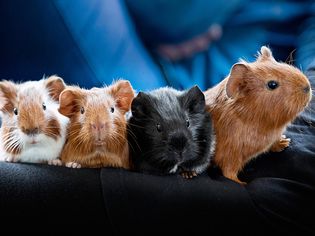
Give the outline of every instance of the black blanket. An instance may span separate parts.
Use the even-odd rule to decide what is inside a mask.
[[[239,178],[249,183],[244,187],[223,177],[218,169],[212,168],[206,173],[191,180],[187,180],[178,175],[166,176],[148,175],[120,169],[105,168],[99,169],[72,169],[36,164],[24,164],[0,163],[0,209],[2,217],[1,224],[1,231],[40,231],[46,235],[65,231],[60,227],[64,225],[69,232],[76,233],[100,231],[107,235],[123,233],[153,234],[158,233],[194,234],[199,232],[206,233],[240,233],[252,235],[271,233],[278,233],[306,235],[315,235],[315,108],[314,98],[309,108],[299,116],[287,130],[286,135],[292,139],[290,147],[280,153],[270,153],[262,155],[249,163]],[[315,76],[309,75],[310,81],[315,82]]]

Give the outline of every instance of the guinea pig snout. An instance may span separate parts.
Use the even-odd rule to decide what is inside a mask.
[[[176,152],[180,154],[183,152],[186,146],[188,140],[187,140],[186,136],[182,133],[177,133],[170,135],[169,142],[170,147]]]
[[[308,85],[303,88],[303,92],[307,94],[310,93],[311,89],[309,85]]]
[[[26,126],[22,127],[21,128],[22,132],[26,134],[27,135],[36,135],[40,133],[40,129],[38,126],[28,127],[24,127]]]
[[[105,133],[104,135],[107,126],[105,122],[98,121],[90,123],[90,127],[92,132],[93,137],[94,135],[95,140],[99,141],[103,141],[105,138]]]

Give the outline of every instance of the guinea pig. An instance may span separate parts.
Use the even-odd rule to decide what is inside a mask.
[[[211,139],[212,125],[209,113],[205,110],[205,96],[199,88],[197,86],[185,91],[180,91],[167,87],[161,88],[147,93],[139,92],[132,102],[131,108],[132,114],[128,123],[128,139],[130,147],[130,154],[134,170],[141,172],[162,175],[177,173],[181,174],[185,178],[191,178],[204,171],[208,166],[210,162]]]
[[[279,62],[275,60],[270,49],[263,46],[258,54],[257,60],[251,63],[243,61],[233,65],[228,76],[216,86],[205,91],[207,109],[212,116],[216,138],[216,143],[213,160],[214,164],[220,167],[224,176],[239,183],[243,183],[238,178],[238,174],[243,168],[245,164],[260,154],[270,151],[278,153],[290,145],[290,139],[285,137],[283,134],[288,124],[293,121],[296,117],[308,104],[311,99],[311,89],[309,81],[305,75],[298,69],[291,65]]]
[[[134,92],[129,82],[125,80],[119,80],[108,87],[100,88],[95,88],[88,90],[77,87],[68,87],[60,94],[60,105],[59,109],[60,113],[70,118],[70,123],[68,129],[67,139],[61,157],[62,162],[68,167],[76,168],[85,167],[89,168],[112,167],[121,167],[127,169],[129,168],[129,151],[127,139],[127,127],[125,113],[130,110],[131,101],[134,97]]]
[[[37,81],[30,81],[19,84],[9,81],[0,81],[0,107],[2,118],[2,123],[0,139],[2,160],[13,162],[46,163],[57,165],[61,164],[59,157],[65,141],[66,129],[69,119],[58,112],[58,106],[59,96],[65,87],[64,81],[60,77],[54,76]]]

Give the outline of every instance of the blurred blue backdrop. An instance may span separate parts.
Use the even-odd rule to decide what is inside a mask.
[[[1,0],[0,5],[0,79],[11,79],[17,81],[41,79],[43,75],[57,74],[70,84],[76,84],[86,88],[110,84],[114,79],[123,78],[130,80],[136,90],[148,90],[167,85],[180,89],[185,89],[196,84],[205,90],[222,80],[229,72],[230,67],[241,58],[251,61],[262,45],[269,45],[273,51],[276,59],[285,61],[292,51],[295,65],[305,70],[314,65],[315,41],[315,2],[307,0],[276,0],[272,1],[254,0],[149,0],[36,0],[13,0],[9,1]]]

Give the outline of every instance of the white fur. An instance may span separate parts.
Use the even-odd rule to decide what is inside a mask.
[[[178,164],[176,164],[169,172],[170,174],[175,173],[176,173],[176,172],[178,168]]]
[[[47,123],[50,117],[54,117],[58,121],[60,125],[60,132],[61,136],[56,139],[50,137],[43,134],[39,134],[31,137],[23,133],[19,128],[14,131],[15,140],[19,140],[22,150],[20,154],[14,156],[11,154],[1,150],[4,150],[3,143],[3,134],[1,134],[0,144],[1,151],[4,155],[1,156],[0,159],[5,160],[10,162],[13,161],[29,162],[31,163],[48,162],[57,165],[59,163],[51,161],[59,158],[59,157],[65,141],[67,126],[69,119],[58,112],[59,104],[50,98],[48,91],[45,86],[45,80],[41,80],[39,81],[32,81],[17,85],[18,91],[18,98],[22,93],[27,99],[26,104],[32,103],[32,97],[41,96],[46,105],[46,109],[44,112]],[[8,119],[9,125],[17,127],[17,120],[16,116],[11,117],[7,115],[3,115],[3,119]],[[38,143],[34,144],[31,144],[32,140],[34,140]]]
[[[194,170],[197,174],[201,173],[207,169],[209,165],[210,159],[213,158],[215,151],[216,141],[216,137],[214,133],[214,127],[213,130],[212,128],[213,132],[213,134],[212,132],[211,137],[210,154],[208,156],[208,161],[204,164],[195,168]]]

